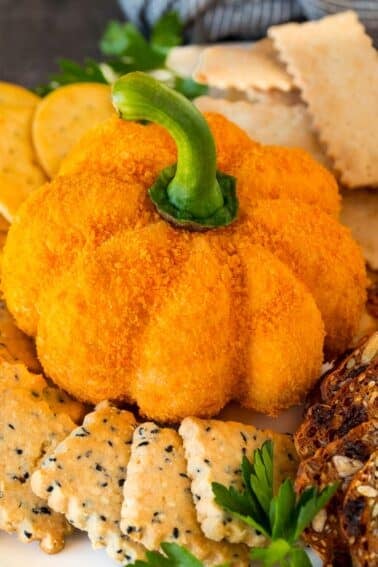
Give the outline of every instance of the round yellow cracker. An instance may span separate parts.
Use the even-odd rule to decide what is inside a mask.
[[[93,83],[77,83],[59,88],[44,98],[38,105],[33,124],[33,140],[39,160],[46,173],[51,177],[57,173],[62,160],[72,147],[87,130],[97,125],[115,113],[111,103],[110,89],[108,85]]]
[[[9,104],[30,107],[34,108],[38,104],[40,97],[35,94],[27,89],[21,86],[12,83],[4,82],[0,81],[0,104]]]
[[[31,125],[35,107],[6,104],[0,104],[0,212],[10,223],[21,204],[32,190],[40,186],[46,179],[38,164],[31,138]]]

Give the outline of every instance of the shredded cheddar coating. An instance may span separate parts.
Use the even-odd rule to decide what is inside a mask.
[[[113,118],[85,135],[63,164],[56,179],[34,192],[22,207],[8,235],[3,262],[3,287],[7,303],[19,326],[37,340],[38,353],[45,371],[56,383],[80,400],[96,403],[105,399],[137,403],[143,416],[166,422],[176,422],[188,415],[207,417],[216,414],[230,399],[238,400],[247,407],[272,414],[301,401],[317,379],[322,361],[324,337],[326,352],[331,357],[345,349],[354,335],[365,298],[366,277],[362,254],[347,230],[338,223],[339,196],[337,185],[331,174],[300,149],[264,147],[249,139],[243,131],[220,115],[207,114],[207,120],[215,138],[219,169],[236,177],[240,208],[239,220],[230,227],[200,234],[173,228],[160,219],[146,193],[161,169],[176,162],[176,145],[164,129],[152,124],[144,125]]]

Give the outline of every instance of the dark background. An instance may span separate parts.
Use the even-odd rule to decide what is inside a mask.
[[[14,82],[29,86],[34,86],[45,82],[49,73],[56,71],[56,60],[63,56],[81,61],[85,56],[94,57],[98,55],[97,44],[108,19],[125,19],[115,0],[0,0],[0,80]]]

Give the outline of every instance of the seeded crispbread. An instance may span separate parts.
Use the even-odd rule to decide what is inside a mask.
[[[251,459],[254,450],[262,446],[265,440],[271,439],[274,441],[275,481],[276,488],[286,477],[294,477],[297,469],[297,461],[294,445],[290,436],[256,429],[253,425],[246,425],[234,422],[226,422],[215,420],[203,420],[189,417],[183,420],[179,432],[183,439],[185,452],[188,463],[188,474],[192,482],[191,487],[196,508],[198,520],[205,535],[211,539],[218,541],[225,539],[234,543],[245,543],[252,547],[263,545],[265,540],[263,536],[256,533],[256,531],[237,519],[232,517],[215,502],[211,484],[215,482],[238,489],[242,489],[242,481],[240,465],[244,454]]]
[[[200,56],[199,62],[193,73],[194,80],[222,89],[235,88],[242,90],[253,87],[263,90],[279,89],[286,92],[293,88],[293,82],[291,77],[276,55],[272,41],[267,38],[256,42],[249,47],[231,47],[227,45],[212,46],[204,49]]]
[[[3,104],[0,107],[0,129],[1,133],[0,142],[0,212],[10,223],[21,204],[33,190],[40,186],[46,179],[38,164],[31,138],[31,124],[34,113],[34,106],[22,106]]]
[[[46,402],[54,414],[65,414],[75,423],[81,423],[86,411],[85,406],[79,402],[71,398],[69,395],[53,386],[49,386],[45,379],[40,375],[29,372],[27,368],[22,364],[10,363],[4,361],[0,363],[0,393],[5,390],[15,388],[22,388],[32,395],[35,400],[42,400]]]
[[[333,398],[326,404],[318,403],[311,406],[295,435],[295,445],[301,460],[311,457],[320,447],[324,447],[329,443],[343,436],[355,427],[371,419],[378,419],[378,374],[372,375],[365,372],[345,384]]]
[[[0,428],[0,504],[0,528],[10,533],[16,532],[21,541],[27,543],[35,540],[40,542],[41,549],[47,553],[56,553],[64,547],[64,537],[72,531],[64,516],[51,510],[48,506],[46,500],[38,497],[32,492],[30,483],[31,476],[47,452],[55,448],[58,443],[67,436],[75,425],[66,414],[55,414],[44,400],[34,396],[34,392],[23,387],[2,388],[1,395]]]
[[[19,362],[24,364],[30,371],[37,372],[41,371],[41,366],[38,360],[34,343],[28,336],[18,329],[12,316],[8,310],[4,301],[0,299],[0,359],[9,362]]]
[[[43,99],[39,104],[35,113],[32,130],[34,143],[39,161],[49,177],[53,177],[58,171],[62,160],[77,141],[91,128],[96,126],[111,116],[115,114],[111,101],[110,86],[96,83],[76,83],[58,88]]]
[[[334,397],[343,386],[357,377],[367,372],[378,373],[378,332],[376,332],[368,338],[364,337],[357,346],[340,359],[327,373],[323,379],[321,385],[321,394],[322,400],[326,403]]]
[[[0,81],[0,104],[8,104],[17,105],[35,108],[39,101],[40,101],[40,97],[33,93],[29,90],[16,84]]]
[[[354,567],[371,567],[376,564],[378,553],[378,451],[375,451],[363,467],[356,473],[351,482],[345,496],[342,509],[341,522],[342,532],[348,543],[353,562]]]
[[[121,527],[124,532],[150,550],[157,550],[162,542],[175,542],[186,547],[207,566],[227,562],[235,567],[248,564],[246,548],[244,546],[213,542],[205,538],[197,521],[194,504],[192,498],[182,440],[174,429],[163,429],[152,423],[144,423],[135,430],[127,477],[124,489],[124,498]]]
[[[315,549],[324,560],[330,564],[348,564],[340,562],[348,555],[348,550],[340,530],[338,515],[348,486],[352,478],[363,466],[378,445],[378,420],[371,420],[352,429],[343,437],[318,450],[311,458],[307,459],[300,464],[296,481],[296,490],[301,493],[305,488],[311,485],[319,488],[323,488],[330,483],[340,482],[340,487],[326,507],[314,519],[311,525],[304,531],[303,538],[305,542]]]
[[[301,89],[303,99],[308,105],[310,114],[322,140],[327,148],[327,152],[334,161],[335,169],[340,172],[343,183],[348,187],[378,186],[378,146],[376,138],[378,127],[378,59],[370,38],[359,21],[355,12],[347,11],[317,21],[300,24],[292,23],[280,26],[273,26],[268,31],[268,35],[272,38],[281,58],[287,65],[297,87]]]
[[[80,529],[86,531],[94,548],[105,547],[109,555],[118,562],[127,564],[144,557],[144,550],[142,546],[131,541],[128,536],[122,534],[119,527],[123,490],[130,453],[131,442],[136,423],[132,414],[113,407],[104,401],[91,413],[86,416],[82,427],[77,428],[65,439],[43,461],[40,468],[33,474],[32,485],[34,492],[47,500],[52,509],[65,515],[71,524]]]
[[[196,99],[195,103],[201,112],[216,112],[220,113],[246,131],[251,138],[263,144],[302,148],[310,153],[317,161],[330,168],[330,162],[326,156],[314,131],[306,107],[301,103],[291,104],[276,97],[267,96],[253,102],[241,101],[231,101],[224,99],[205,96]]]

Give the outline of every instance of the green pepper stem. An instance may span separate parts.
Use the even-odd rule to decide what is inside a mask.
[[[168,217],[173,210],[173,216],[177,219],[197,222],[201,224],[218,226],[232,221],[229,212],[221,214],[222,222],[218,218],[225,205],[225,197],[217,177],[215,144],[209,126],[201,114],[192,103],[180,94],[148,75],[140,72],[134,72],[126,75],[117,80],[113,87],[113,103],[122,118],[128,120],[146,120],[155,122],[166,128],[175,140],[178,152],[177,166],[166,174],[158,189],[153,187],[150,191],[151,197],[159,208],[160,201],[165,200],[164,208],[169,209]],[[215,216],[217,220],[214,224],[208,220]],[[163,199],[161,191],[165,192]]]

